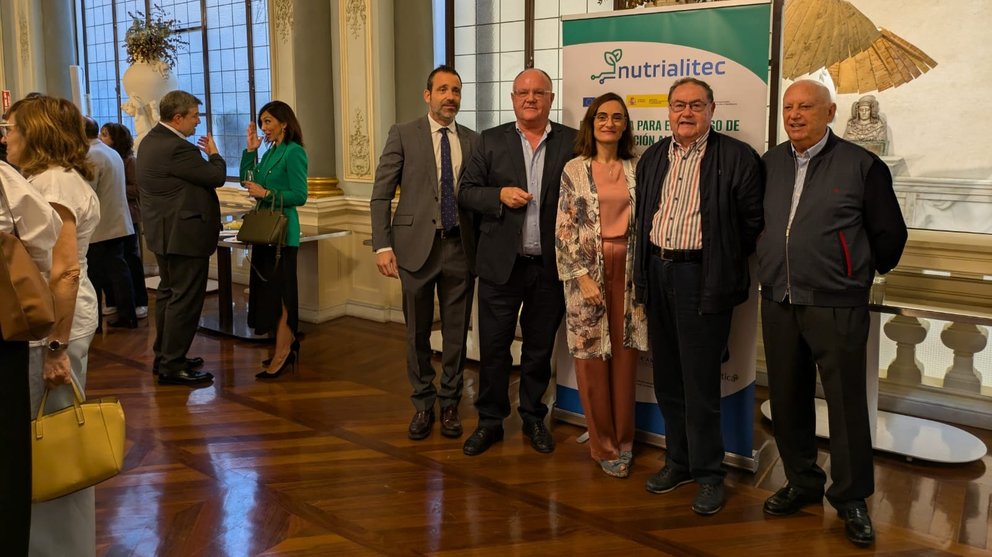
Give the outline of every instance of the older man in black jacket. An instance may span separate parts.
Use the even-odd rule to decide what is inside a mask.
[[[761,202],[763,191],[758,154],[747,144],[711,130],[710,125],[715,107],[711,86],[695,77],[676,80],[669,92],[669,119],[673,135],[647,149],[637,166],[637,229],[634,276],[637,299],[646,305],[653,362],[654,391],[664,420],[667,450],[665,466],[647,481],[646,489],[653,493],[666,493],[686,483],[696,481],[700,486],[691,509],[702,515],[716,514],[725,504],[722,462],[724,453],[720,416],[721,363],[726,355],[733,308],[747,299],[749,288],[748,259],[762,226]]]
[[[783,122],[790,139],[768,151],[761,160],[767,177],[764,213],[767,226],[757,247],[762,298],[762,324],[775,438],[789,483],[766,501],[763,509],[769,515],[786,515],[822,501],[826,477],[817,460],[814,396],[818,368],[828,408],[832,483],[825,495],[844,520],[847,538],[857,545],[870,545],[875,539],[865,500],[874,490],[872,452],[866,389],[866,347],[869,331],[868,296],[875,273],[886,273],[897,265],[907,238],[907,229],[894,193],[890,170],[875,154],[835,136],[828,128],[836,110],[828,89],[817,81],[801,80],[788,87],[783,100]]]
[[[212,380],[212,374],[193,369],[204,363],[201,358],[186,358],[197,328],[204,300],[210,255],[215,251],[221,226],[219,201],[215,189],[226,182],[226,166],[210,134],[201,138],[197,144],[210,158],[205,160],[198,149],[185,138],[194,134],[200,121],[198,107],[202,102],[188,92],[176,90],[166,94],[159,104],[161,120],[141,141],[137,156],[137,170],[146,242],[150,250],[155,253],[159,267],[160,279],[156,301],[156,332],[153,369],[159,373],[159,384],[204,385]]]

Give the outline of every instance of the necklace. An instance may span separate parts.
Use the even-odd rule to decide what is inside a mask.
[[[619,161],[608,162],[594,161],[596,162],[605,168],[610,179],[611,180],[615,181],[623,164]]]

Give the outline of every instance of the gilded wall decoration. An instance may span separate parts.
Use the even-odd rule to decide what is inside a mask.
[[[273,18],[277,33],[282,43],[285,44],[289,39],[294,22],[293,0],[274,0],[272,5],[273,9],[272,20]]]
[[[19,19],[19,36],[18,38],[21,51],[21,57],[24,67],[29,67],[31,62],[30,51],[30,29],[26,12],[22,13]]]
[[[343,181],[373,183],[374,174],[373,157],[376,146],[374,120],[375,76],[373,70],[372,25],[377,14],[369,0],[338,0],[338,31],[336,35],[340,50],[341,76],[339,101],[342,124],[341,128],[342,167]]]
[[[349,0],[346,9],[346,17],[349,30],[354,38],[359,38],[366,22],[366,9],[365,0]]]
[[[371,178],[371,164],[369,138],[366,132],[365,116],[360,109],[355,109],[352,128],[352,131],[349,137],[349,143],[351,155],[350,166],[351,173],[357,177],[366,178]]]

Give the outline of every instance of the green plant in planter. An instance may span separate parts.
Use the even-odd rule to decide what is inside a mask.
[[[139,62],[150,62],[161,61],[170,68],[174,68],[177,61],[177,53],[180,47],[188,46],[188,42],[179,35],[180,26],[178,20],[167,17],[165,10],[161,6],[155,5],[147,18],[142,12],[127,13],[132,19],[132,24],[125,34],[124,38],[127,55],[127,63],[132,64]]]

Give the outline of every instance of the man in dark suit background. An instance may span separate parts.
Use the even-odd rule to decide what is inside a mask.
[[[385,276],[401,279],[403,306],[407,329],[407,370],[412,389],[411,399],[416,410],[408,430],[408,437],[417,440],[429,437],[435,418],[434,408],[437,397],[441,400],[441,434],[457,439],[463,433],[458,408],[462,392],[466,337],[473,294],[474,236],[473,215],[465,210],[459,215],[456,199],[458,180],[479,135],[454,121],[461,101],[461,78],[452,67],[441,65],[429,74],[423,97],[429,108],[428,114],[411,121],[392,126],[378,166],[370,202],[373,246],[379,271]],[[439,390],[432,384],[436,373],[431,363],[430,333],[433,321],[435,288],[439,300],[442,325],[442,372]],[[390,219],[391,205],[397,189],[402,184],[402,192],[395,212]]]
[[[209,258],[215,250],[221,226],[219,201],[215,189],[226,182],[226,165],[209,133],[199,140],[198,145],[210,158],[205,160],[197,148],[185,139],[195,133],[200,120],[198,107],[202,101],[189,93],[177,90],[166,94],[160,102],[160,121],[140,143],[136,164],[147,247],[156,255],[161,277],[156,299],[156,332],[153,370],[158,371],[160,384],[204,385],[212,380],[212,374],[194,370],[204,362],[201,358],[186,358],[196,331],[205,296]]]
[[[503,437],[502,421],[511,414],[508,392],[512,342],[519,313],[523,342],[521,356],[519,407],[524,432],[534,449],[545,454],[554,451],[554,441],[543,421],[549,410],[542,400],[551,376],[551,359],[556,333],[564,313],[564,293],[557,272],[554,235],[561,176],[565,163],[573,157],[576,130],[548,120],[554,97],[550,76],[540,69],[526,69],[515,78],[511,95],[516,121],[485,130],[463,176],[459,196],[460,205],[480,215],[477,267],[479,277],[480,375],[478,396],[475,405],[479,413],[479,425],[462,447],[466,455],[479,455]]]

